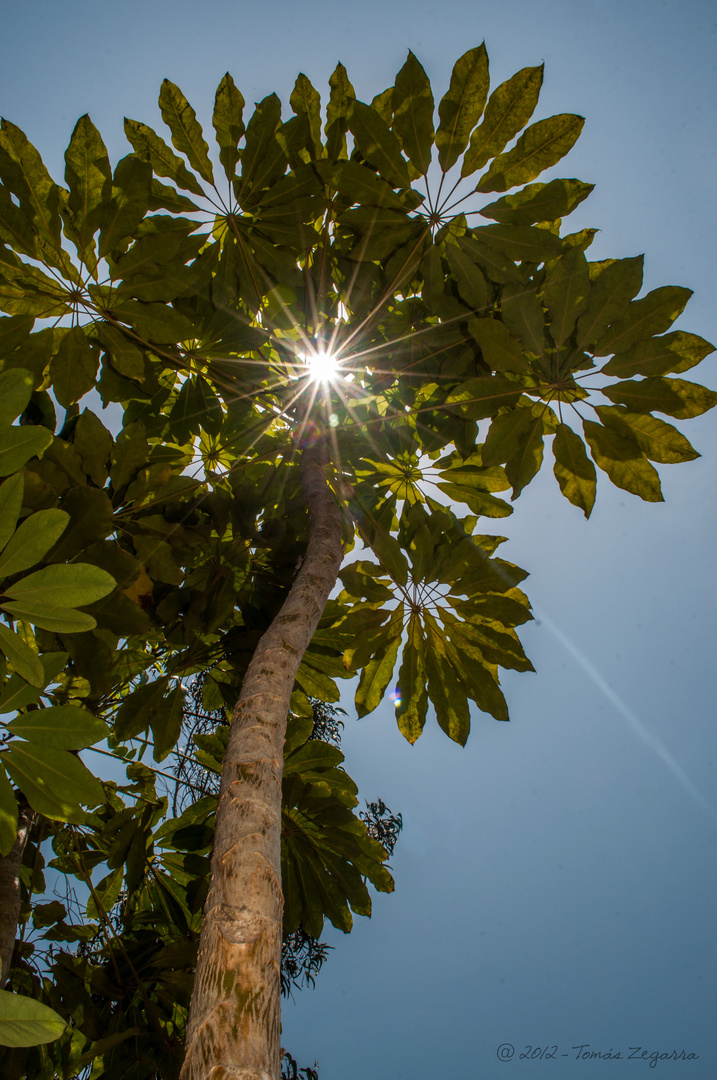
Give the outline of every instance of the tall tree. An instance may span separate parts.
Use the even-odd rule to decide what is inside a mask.
[[[470,702],[499,720],[508,720],[498,669],[531,670],[515,629],[531,617],[521,569],[494,554],[504,538],[477,532],[479,517],[502,518],[513,510],[497,493],[520,494],[540,469],[548,439],[560,491],[588,517],[595,501],[597,465],[616,485],[651,502],[663,499],[656,467],[697,457],[684,435],[654,412],[686,420],[714,406],[717,394],[679,377],[713,350],[701,337],[670,328],[691,295],[683,286],[659,287],[641,298],[642,258],[588,261],[593,228],[561,236],[562,221],[592,190],[578,179],[536,180],[570,151],[583,119],[566,113],[533,122],[543,67],[526,68],[490,92],[487,55],[482,45],[460,57],[436,112],[428,76],[411,52],[392,86],[368,104],[358,101],[342,65],[333,73],[324,117],[318,91],[300,74],[285,122],[275,94],[262,100],[244,125],[244,100],[228,74],[219,85],[213,115],[219,165],[212,159],[195,113],[177,86],[165,80],[158,100],[174,148],[144,123],[125,121],[132,152],[113,169],[89,116],[79,120],[66,155],[66,188],[54,183],[23,133],[5,121],[0,130],[0,289],[4,435],[0,436],[1,497],[9,525],[3,551],[0,644],[12,673],[4,692],[20,711],[2,762],[35,811],[52,820],[82,823],[104,794],[75,753],[101,738],[110,719],[112,752],[127,761],[151,744],[156,763],[171,753],[180,734],[185,680],[203,670],[206,706],[235,706],[225,742],[211,871],[190,1013],[182,1079],[278,1077],[282,906],[309,932],[327,917],[348,930],[351,912],[369,910],[364,877],[383,885],[381,858],[349,845],[353,815],[316,812],[291,814],[301,858],[281,860],[282,805],[297,786],[282,770],[286,746],[300,748],[312,697],[337,701],[336,679],[359,675],[355,708],[364,716],[392,689],[399,728],[412,743],[422,734],[430,704],[443,731],[462,745],[470,732]],[[4,851],[15,841],[15,800],[9,782],[1,788]],[[92,391],[121,407],[123,428],[110,430],[93,410]],[[317,857],[308,840],[339,820],[347,832]],[[116,852],[112,888],[131,864]],[[66,410],[57,435],[55,404]]]

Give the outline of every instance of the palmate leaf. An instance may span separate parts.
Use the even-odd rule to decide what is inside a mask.
[[[308,740],[286,755],[282,789],[282,887],[284,894],[284,930],[289,933],[301,925],[314,936],[320,934],[324,917],[346,932],[351,929],[352,921],[349,905],[355,913],[370,914],[371,902],[363,877],[367,877],[380,891],[392,891],[394,879],[382,865],[386,858],[386,850],[366,833],[366,825],[350,811],[356,802],[356,786],[341,767],[343,755],[338,749],[319,740]]]

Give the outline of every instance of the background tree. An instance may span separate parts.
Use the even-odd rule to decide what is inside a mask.
[[[95,716],[113,715],[113,751],[126,759],[146,731],[157,762],[169,755],[181,730],[183,679],[207,670],[208,707],[239,698],[225,751],[213,860],[183,1076],[203,1076],[216,1063],[257,1076],[278,1073],[281,767],[289,711],[288,752],[301,754],[310,713],[307,694],[337,701],[336,678],[360,672],[356,708],[365,715],[394,684],[397,719],[407,739],[419,738],[431,702],[440,726],[459,743],[468,738],[470,700],[498,719],[508,719],[497,667],[531,670],[513,628],[531,618],[519,568],[494,555],[502,539],[475,533],[478,516],[503,517],[512,509],[495,492],[520,493],[539,470],[548,437],[560,490],[588,516],[594,503],[597,465],[620,487],[653,502],[662,498],[655,466],[696,457],[686,438],[652,412],[687,418],[712,407],[717,396],[679,376],[712,350],[700,337],[668,330],[690,296],[684,287],[657,288],[641,299],[642,259],[587,261],[593,230],[560,236],[561,219],[590,193],[578,180],[533,181],[571,149],[583,120],[565,113],[532,124],[543,68],[526,68],[489,94],[487,57],[481,45],[458,60],[434,125],[434,95],[412,53],[391,87],[368,105],[357,101],[342,65],[334,72],[323,131],[318,92],[300,75],[290,101],[295,116],[284,123],[274,95],[260,103],[244,129],[243,99],[227,75],[218,89],[213,120],[225,180],[218,181],[196,116],[177,87],[165,80],[159,100],[176,152],[143,123],[126,122],[133,151],[112,173],[102,141],[87,116],[79,121],[67,154],[66,189],[55,186],[23,134],[6,122],[0,134],[4,250],[0,288],[9,396],[25,422],[7,434],[7,501],[20,498],[17,514],[63,514],[31,523],[43,542],[17,564],[12,540],[3,610],[22,627],[0,636],[26,709],[47,700],[42,717],[12,722],[7,768],[38,812],[61,821],[80,814],[63,765],[55,786],[40,748],[40,729],[68,758],[100,737]],[[309,862],[284,865],[283,898],[309,932],[327,916],[348,929],[349,909],[368,911],[364,877],[388,885],[376,856],[327,854],[322,875]],[[124,426],[116,437],[79,400],[96,386],[104,402],[122,405]],[[345,555],[358,540],[365,549],[341,571],[343,593],[328,601]],[[85,804],[101,801],[91,777],[79,772]],[[8,785],[6,843],[14,838],[14,798]],[[522,189],[475,210],[476,195]],[[57,437],[53,400],[67,411]],[[27,758],[43,781],[31,792]],[[289,791],[303,787],[287,768]]]

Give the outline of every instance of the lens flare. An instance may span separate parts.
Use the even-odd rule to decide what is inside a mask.
[[[307,367],[309,378],[315,382],[328,383],[337,377],[340,371],[340,361],[336,354],[326,349],[319,348],[306,353],[302,358]]]

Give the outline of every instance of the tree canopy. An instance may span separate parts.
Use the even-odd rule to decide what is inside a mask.
[[[55,183],[24,133],[4,119],[0,131],[0,594],[4,743],[0,757],[0,853],[9,856],[16,842],[19,802],[37,816],[24,861],[25,920],[42,885],[42,841],[52,838],[52,868],[89,888],[85,916],[73,923],[55,902],[33,906],[34,926],[57,944],[55,981],[21,963],[13,986],[45,1000],[72,1025],[55,1041],[11,1060],[39,1076],[168,1077],[180,1074],[199,929],[204,926],[183,1078],[206,1076],[221,1047],[240,1046],[233,1062],[277,1075],[280,937],[299,931],[317,940],[325,918],[345,931],[371,907],[366,882],[390,891],[385,848],[356,813],[357,794],[337,747],[314,736],[316,702],[338,702],[338,680],[357,677],[354,708],[363,717],[391,692],[399,729],[413,743],[432,714],[451,740],[466,743],[473,709],[508,720],[498,669],[533,670],[515,630],[531,618],[522,569],[497,553],[506,538],[482,532],[484,518],[503,519],[542,466],[547,444],[560,493],[588,518],[595,502],[598,469],[619,487],[653,503],[662,499],[657,465],[688,461],[698,456],[683,433],[655,412],[683,421],[714,406],[717,394],[681,377],[713,350],[701,337],[671,327],[692,294],[682,286],[662,286],[642,296],[642,257],[589,261],[595,228],[566,233],[562,222],[593,190],[579,179],[537,179],[566,155],[582,131],[583,118],[566,113],[534,121],[543,67],[525,68],[491,91],[486,50],[480,45],[459,58],[437,110],[428,77],[412,52],[389,89],[360,103],[342,64],[332,73],[326,109],[306,76],[298,76],[286,120],[275,94],[258,103],[245,121],[245,101],[228,73],[218,86],[213,113],[214,151],[181,89],[165,79],[158,100],[170,142],[139,120],[124,123],[131,152],[113,167],[89,115],[79,119],[66,152],[65,186]],[[171,807],[157,780],[186,761],[222,776],[221,797],[203,787]],[[188,692],[199,687],[198,708],[214,720],[185,743]],[[89,746],[114,759],[115,779],[80,754]],[[239,898],[257,888],[257,910]]]

